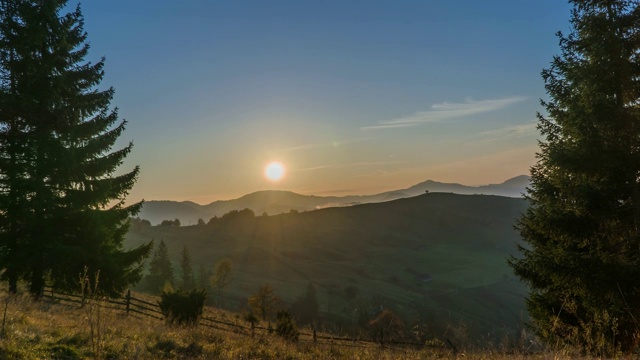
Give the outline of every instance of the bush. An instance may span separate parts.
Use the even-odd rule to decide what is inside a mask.
[[[66,345],[57,344],[50,348],[50,355],[52,359],[66,359],[73,360],[77,359],[79,360],[83,358],[78,354],[76,349],[70,346]]]
[[[158,303],[161,310],[167,322],[171,324],[186,325],[196,325],[203,313],[203,309],[206,298],[206,290],[192,290],[188,292],[181,291],[171,292],[162,291],[161,299]]]
[[[288,311],[278,311],[277,316],[277,321],[275,330],[277,334],[287,340],[292,341],[297,341],[299,336],[297,327],[291,315]]]

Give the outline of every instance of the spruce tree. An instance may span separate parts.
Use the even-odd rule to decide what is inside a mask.
[[[193,272],[192,261],[186,245],[184,245],[183,250],[181,256],[182,283],[182,291],[188,291],[193,290],[195,286],[194,273]]]
[[[3,131],[2,157],[10,163],[17,163],[18,180],[24,180],[25,187],[7,185],[2,189],[6,199],[3,208],[8,218],[12,216],[11,202],[18,199],[22,219],[16,239],[5,235],[3,254],[15,254],[23,265],[15,271],[30,282],[30,292],[37,297],[41,295],[46,277],[51,278],[51,285],[58,289],[73,290],[78,288],[78,277],[86,264],[92,273],[100,271],[100,290],[108,294],[116,294],[140,279],[141,266],[150,249],[150,243],[131,250],[123,250],[123,242],[130,217],[139,211],[141,203],[125,206],[125,197],[137,178],[138,168],[118,176],[113,174],[131,150],[132,145],[112,151],[113,146],[124,129],[126,122],[118,120],[117,110],[109,108],[114,89],[97,90],[103,76],[104,59],[96,63],[85,61],[89,48],[80,9],[61,15],[67,0],[3,0],[12,10],[10,18],[2,18],[2,72],[10,80],[8,89],[3,85],[2,119]],[[12,175],[2,173],[5,184],[12,183]],[[12,234],[12,226],[3,227],[3,235]],[[3,264],[11,275],[12,262],[8,261]],[[19,134],[10,137],[12,128]]]
[[[544,137],[537,155],[538,162],[531,169],[532,180],[528,193],[529,208],[516,226],[528,245],[521,247],[522,257],[509,260],[516,274],[529,284],[531,289],[527,304],[537,334],[549,343],[574,346],[585,352],[608,356],[619,350],[627,353],[636,349],[640,340],[640,187],[640,9],[637,1],[613,0],[572,0],[572,32],[566,36],[559,32],[561,53],[542,74],[550,100],[543,103],[548,114],[539,116],[538,127]]]
[[[28,181],[26,177],[28,136],[24,119],[20,117],[16,108],[20,100],[17,91],[16,77],[11,70],[16,58],[16,52],[10,45],[15,44],[16,38],[12,36],[13,31],[18,25],[18,19],[15,14],[17,6],[11,1],[0,1],[0,212],[4,215],[0,217],[0,262],[5,270],[1,276],[9,282],[9,291],[15,293],[17,289],[17,282],[20,274],[24,272],[24,259],[18,249],[22,246],[27,228],[24,220],[28,214],[27,198],[28,188]]]
[[[167,283],[171,284],[173,286],[175,280],[174,279],[173,268],[170,259],[168,249],[164,241],[161,240],[150,263],[149,275],[146,278],[146,284],[153,292],[160,292]]]

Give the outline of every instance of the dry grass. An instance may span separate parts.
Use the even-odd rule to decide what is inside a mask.
[[[453,358],[476,359],[570,359],[570,355],[559,352],[530,355],[508,354],[492,351],[453,354],[449,350],[385,348],[372,344],[355,347],[351,344],[314,343],[309,341],[289,343],[274,335],[262,334],[255,337],[202,327],[192,328],[166,326],[163,322],[150,318],[138,318],[114,311],[101,308],[100,323],[92,325],[101,327],[100,337],[101,345],[100,352],[96,353],[90,335],[91,321],[86,309],[44,301],[34,302],[26,295],[9,296],[5,293],[0,293],[0,299],[9,299],[5,327],[5,333],[0,343],[0,359],[89,359],[93,358],[112,359],[329,359],[449,359]],[[236,319],[235,314],[215,311],[217,318]]]

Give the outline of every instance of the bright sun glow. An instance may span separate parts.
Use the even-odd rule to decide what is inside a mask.
[[[285,168],[283,164],[279,162],[271,162],[265,167],[264,174],[267,179],[271,181],[278,181],[282,179],[284,177],[285,173]]]

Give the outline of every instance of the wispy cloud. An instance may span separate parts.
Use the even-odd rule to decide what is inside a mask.
[[[347,168],[366,167],[386,165],[395,164],[399,164],[408,163],[408,161],[378,161],[376,162],[358,162],[338,164],[331,164],[321,165],[313,167],[296,169],[296,171],[310,171],[331,168]]]
[[[446,120],[460,118],[498,110],[505,108],[513,104],[526,100],[526,97],[517,96],[499,99],[485,100],[479,101],[468,99],[461,103],[445,103],[435,104],[431,106],[430,110],[417,112],[411,115],[380,122],[375,125],[362,127],[363,130],[375,130],[414,126],[425,123],[441,122]]]
[[[375,138],[366,138],[356,139],[344,141],[337,141],[322,143],[317,143],[303,144],[289,147],[280,149],[277,151],[286,152],[304,150],[322,148],[328,148],[332,147],[337,148],[349,144],[367,141],[375,140]]]
[[[530,135],[536,133],[536,121],[531,123],[523,124],[504,127],[499,129],[491,130],[482,132],[477,135],[488,138],[493,139],[500,139],[521,137]]]
[[[410,127],[416,125],[415,123],[400,123],[396,124],[388,123],[380,123],[382,124],[369,126],[361,127],[361,129],[366,130],[373,130],[388,129],[397,128]]]

